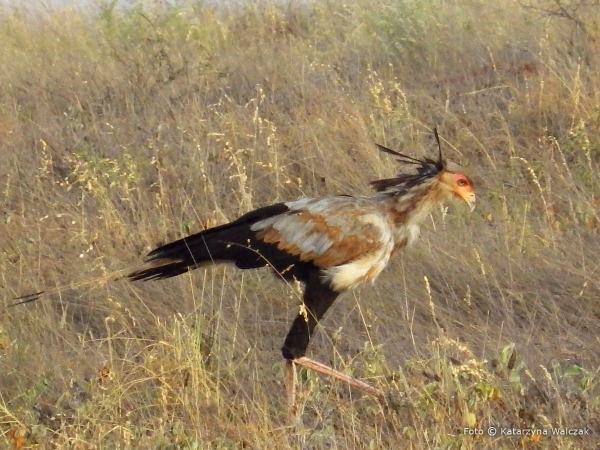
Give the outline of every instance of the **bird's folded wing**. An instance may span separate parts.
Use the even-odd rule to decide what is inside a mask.
[[[392,233],[383,213],[374,208],[356,208],[356,202],[350,202],[344,197],[332,197],[311,202],[304,201],[288,203],[291,210],[287,213],[268,218],[252,224],[252,230],[256,232],[257,238],[267,243],[276,244],[279,250],[299,256],[302,261],[309,261],[322,268],[327,268],[358,260],[379,251],[388,244],[392,238]]]

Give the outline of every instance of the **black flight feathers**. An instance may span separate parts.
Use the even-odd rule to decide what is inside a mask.
[[[409,188],[426,180],[440,173],[445,168],[445,162],[443,158],[440,139],[436,128],[434,128],[434,133],[439,151],[437,161],[427,157],[420,159],[414,158],[391,149],[379,144],[375,144],[381,152],[395,156],[398,162],[405,164],[409,164],[417,166],[417,174],[411,174],[399,173],[396,177],[392,178],[372,181],[370,184],[378,192],[384,191],[388,188],[392,187],[403,188]]]

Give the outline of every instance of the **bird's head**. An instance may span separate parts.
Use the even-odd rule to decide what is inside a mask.
[[[476,196],[472,180],[466,175],[464,170],[457,164],[450,161],[444,161],[444,167],[439,175],[440,187],[451,195],[463,200],[468,204],[471,211],[475,209]]]
[[[379,192],[387,192],[393,195],[404,195],[416,189],[434,184],[438,187],[442,197],[455,197],[463,200],[469,205],[471,212],[475,208],[476,196],[473,182],[466,174],[464,169],[456,163],[443,159],[441,145],[437,129],[433,129],[439,150],[438,159],[434,160],[430,158],[416,159],[377,144],[381,151],[396,156],[399,162],[416,166],[417,172],[412,174],[400,173],[394,178],[372,181],[371,185]]]

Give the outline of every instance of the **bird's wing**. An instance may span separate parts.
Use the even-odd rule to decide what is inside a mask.
[[[381,209],[377,204],[362,197],[339,196],[319,199],[307,199],[286,203],[290,210],[286,213],[255,222],[251,228],[263,242],[277,245],[278,249],[293,255],[298,255],[302,261],[313,262],[317,267],[328,268],[351,262],[379,251],[388,245],[393,238],[390,225]]]

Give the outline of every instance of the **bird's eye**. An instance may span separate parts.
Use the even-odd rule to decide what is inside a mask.
[[[458,186],[465,186],[469,183],[464,179],[462,178],[458,180],[457,183]]]

